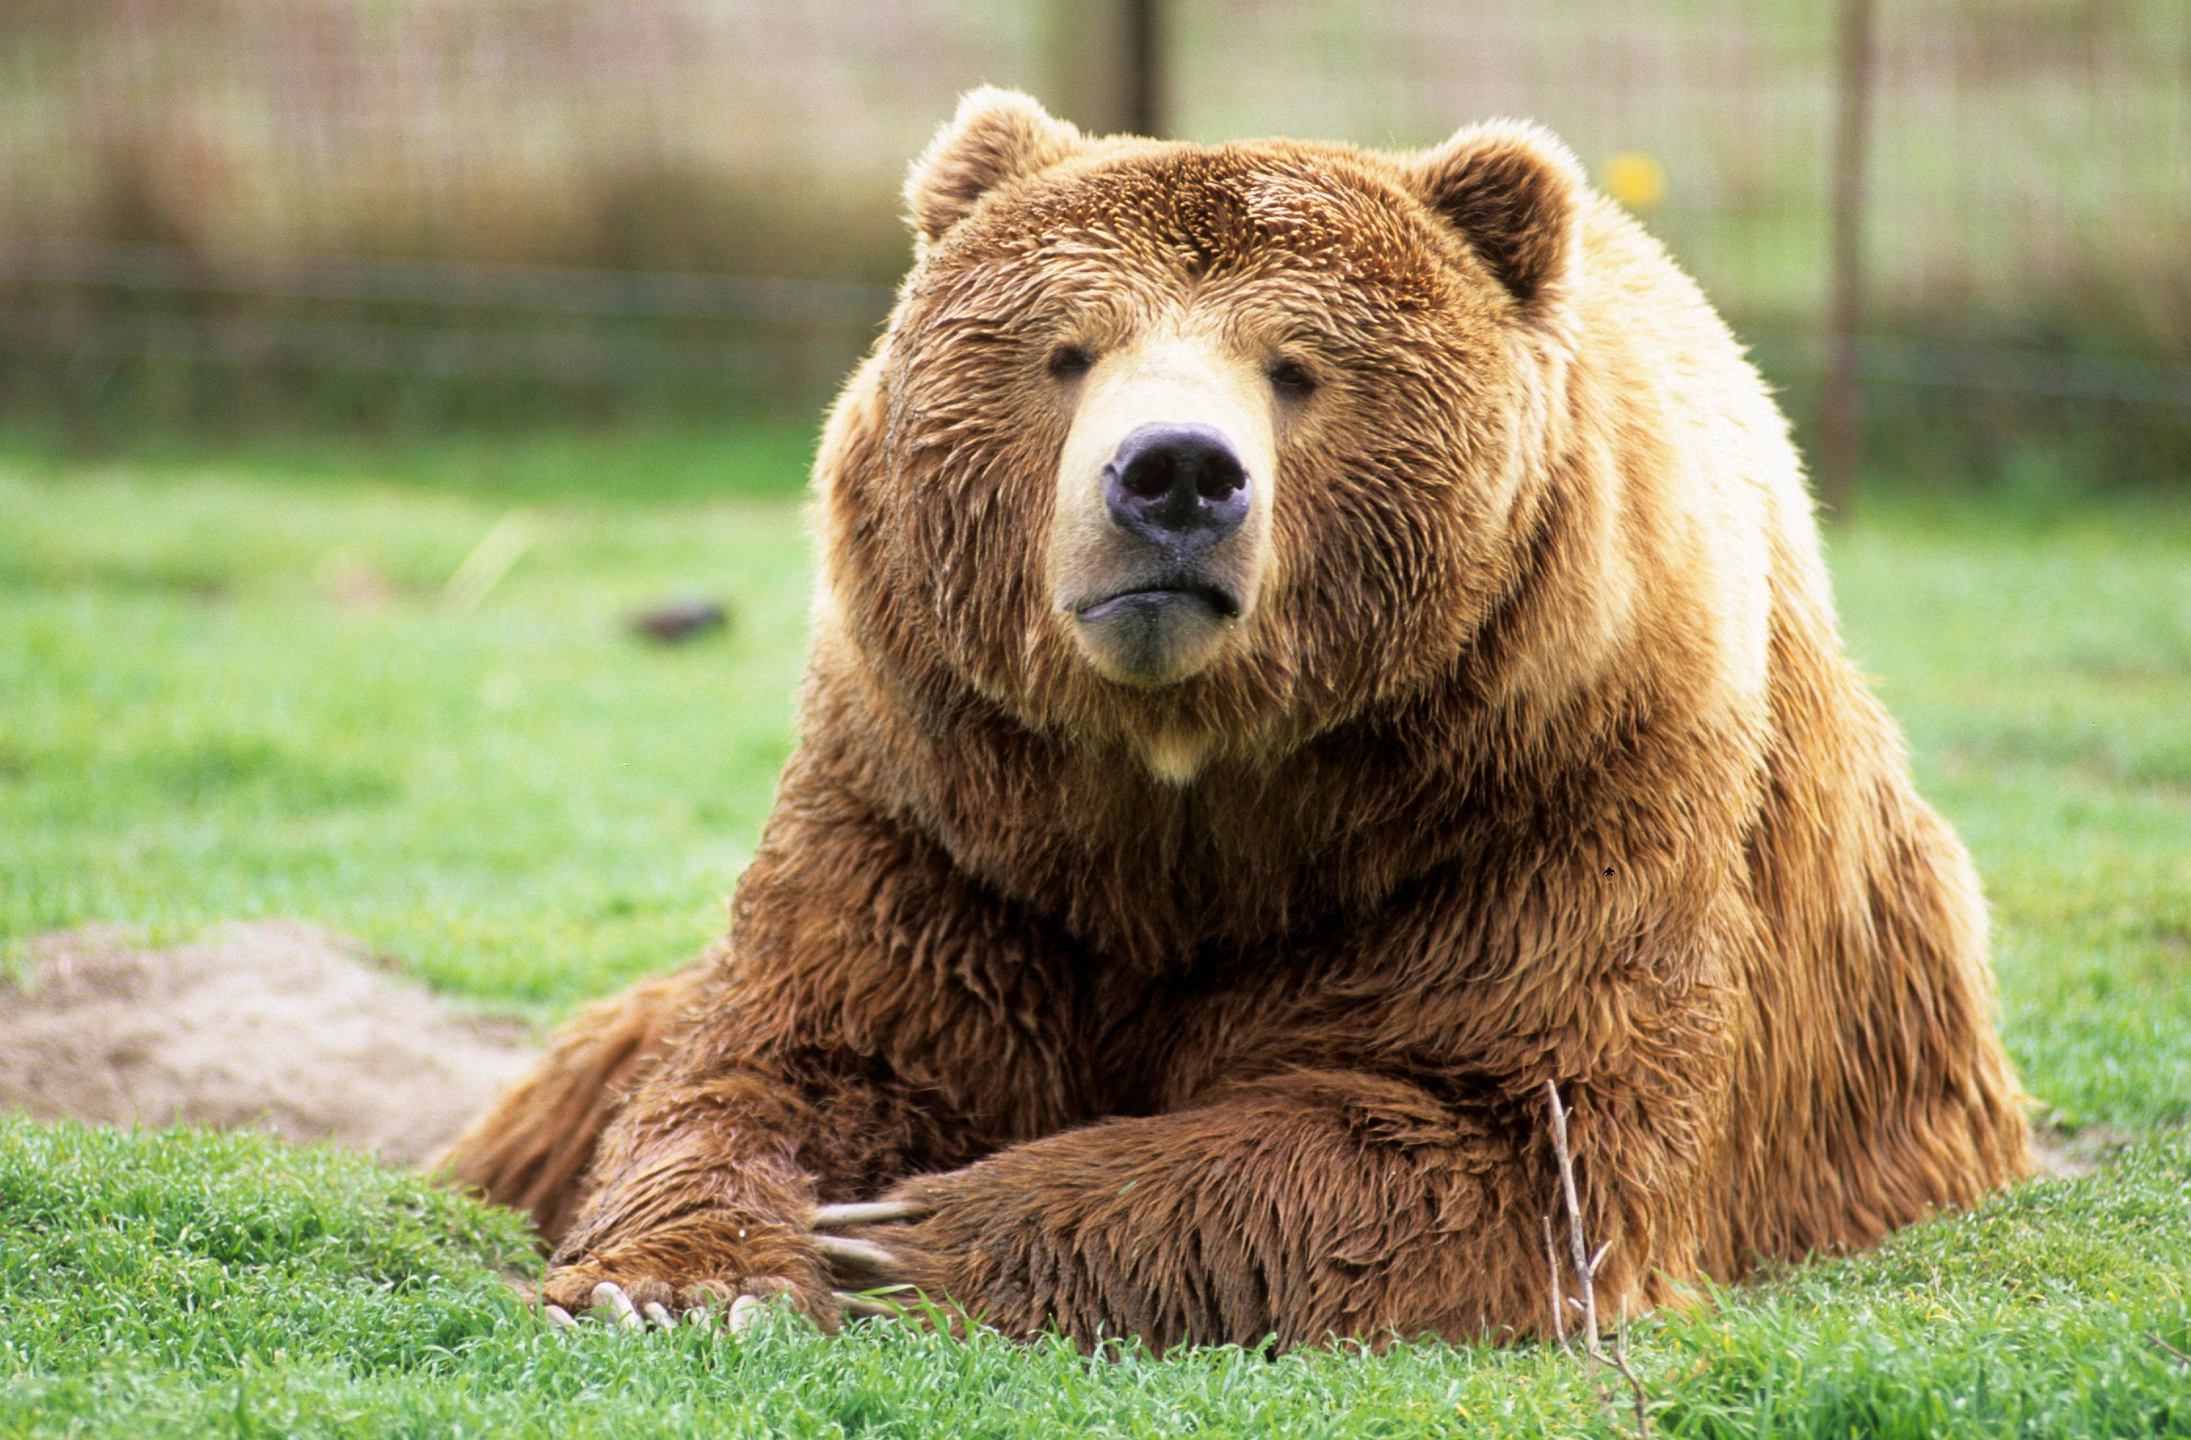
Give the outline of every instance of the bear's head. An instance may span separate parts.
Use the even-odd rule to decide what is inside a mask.
[[[920,709],[963,710],[969,690],[1020,726],[1081,742],[1127,745],[1162,779],[1184,784],[1214,756],[1286,748],[1376,706],[1444,682],[1528,569],[1531,494],[1556,438],[1582,183],[1571,157],[1540,130],[1509,123],[1468,129],[1430,151],[1397,156],[1293,141],[1198,145],[1084,136],[1022,95],[988,89],[971,94],[913,169],[906,192],[919,255],[875,361],[845,405],[869,411],[868,433],[824,471],[835,609],[860,647]]]

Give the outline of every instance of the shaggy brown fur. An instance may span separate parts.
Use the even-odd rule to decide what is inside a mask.
[[[533,1072],[505,1089],[492,1107],[429,1164],[429,1168],[459,1168],[468,1175],[494,1178],[488,1187],[498,1202],[529,1212],[541,1237],[552,1245],[566,1233],[577,1210],[579,1178],[589,1165],[609,1116],[656,1069],[708,979],[706,967],[697,966],[647,982],[584,1009],[558,1034],[550,1050]]]
[[[887,333],[837,405],[816,470],[824,563],[800,740],[720,953],[672,986],[689,1019],[666,1041],[663,982],[581,1016],[538,1078],[507,1096],[455,1151],[457,1174],[559,1231],[583,1173],[587,1196],[545,1286],[565,1306],[614,1278],[640,1300],[788,1291],[826,1323],[837,1313],[809,1226],[814,1205],[897,1194],[935,1207],[926,1218],[866,1230],[921,1288],[1018,1335],[1049,1326],[1171,1343],[1530,1333],[1547,1311],[1540,1219],[1555,1208],[1543,1084],[1563,1086],[1606,1312],[1666,1302],[1686,1280],[1739,1277],[1759,1258],[1857,1246],[2027,1172],[2018,1090],[1993,1032],[1980,892],[1962,848],[1911,789],[1898,733],[1843,655],[1799,463],[1763,386],[1693,284],[1538,131],[1487,126],[1418,156],[1285,142],[1208,146],[1084,138],[1019,97],[980,92],[937,140],[908,187],[921,253]],[[1258,367],[1284,355],[1315,383],[1273,403],[1277,477],[1261,598],[1207,668],[1160,688],[1114,684],[1091,669],[1045,588],[1044,547],[1076,393],[1053,356],[1119,352],[1160,329]]]

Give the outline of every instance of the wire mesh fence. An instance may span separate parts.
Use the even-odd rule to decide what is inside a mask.
[[[1835,7],[1784,0],[1662,0],[1634,5],[1403,0],[1368,7],[1307,0],[974,0],[948,5],[875,0],[853,9],[816,0],[414,0],[394,7],[357,0],[4,0],[0,19],[0,398],[16,409],[202,420],[278,411],[483,417],[813,403],[865,342],[908,255],[895,193],[904,165],[969,84],[1016,83],[1097,128],[1144,118],[1185,139],[1289,132],[1397,146],[1431,143],[1470,118],[1527,115],[1560,132],[1603,186],[1641,213],[1728,314],[1803,417],[1814,409],[1829,272],[1828,173],[1836,102]],[[1875,452],[1985,472],[2028,445],[2070,445],[2097,477],[2191,473],[2191,9],[2177,0],[1876,0],[1860,365]],[[1155,58],[1140,92],[1121,78],[1138,46]]]

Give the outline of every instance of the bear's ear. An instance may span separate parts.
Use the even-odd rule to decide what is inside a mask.
[[[910,170],[905,191],[911,224],[922,241],[934,242],[971,211],[984,194],[1009,181],[1048,167],[1077,151],[1083,138],[1075,125],[1052,118],[1034,99],[1020,92],[984,86],[964,95],[953,120],[944,126]]]
[[[1467,244],[1527,313],[1541,314],[1555,303],[1573,257],[1578,207],[1585,179],[1575,157],[1549,132],[1529,123],[1500,121],[1464,128],[1443,144],[1412,157],[1408,179],[1417,196],[1461,233]]]

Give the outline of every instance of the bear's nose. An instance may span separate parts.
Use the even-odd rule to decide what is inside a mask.
[[[1106,505],[1115,523],[1124,530],[1172,550],[1195,550],[1216,542],[1238,530],[1249,512],[1249,479],[1247,472],[1223,433],[1210,426],[1172,423],[1144,425],[1127,436],[1103,472]]]

